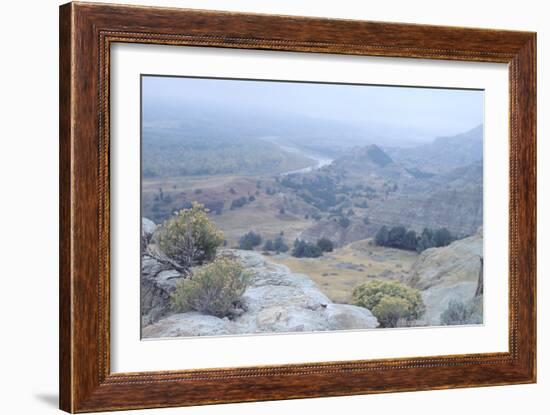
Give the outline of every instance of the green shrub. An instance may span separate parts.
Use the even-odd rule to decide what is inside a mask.
[[[377,318],[383,327],[397,327],[400,320],[407,320],[407,316],[409,315],[409,302],[403,298],[390,296],[383,296],[379,302],[371,311]]]
[[[333,242],[329,239],[324,237],[317,240],[317,246],[324,252],[332,252],[334,248]]]
[[[449,229],[443,228],[435,229],[424,228],[423,232],[418,239],[416,250],[420,252],[433,247],[440,247],[447,246],[458,238],[450,233]]]
[[[271,240],[266,240],[265,245],[264,243],[263,250],[266,251],[274,251],[274,245],[273,240],[269,239]]]
[[[175,312],[184,312],[194,310],[201,313],[213,315],[219,317],[229,316],[248,285],[250,276],[238,262],[225,258],[219,258],[195,271],[190,278],[180,281],[172,295],[172,306]]]
[[[346,228],[351,224],[350,219],[346,217],[341,217],[338,219],[338,223],[341,227]]]
[[[433,243],[435,247],[440,247],[449,245],[455,239],[451,234],[449,230],[445,228],[441,228],[436,230],[435,229],[433,236]]]
[[[198,264],[211,260],[215,257],[217,248],[223,243],[224,238],[223,234],[208,217],[207,212],[203,205],[194,202],[191,208],[181,210],[168,220],[160,227],[157,238],[160,249],[169,257],[183,266],[187,267]]]
[[[407,233],[406,227],[402,226],[393,226],[389,231],[387,246],[399,248],[403,246],[403,242]]]
[[[286,245],[282,237],[283,236],[277,236],[275,239],[271,240],[266,240],[266,241],[263,247],[263,250],[268,251],[275,251],[276,253],[287,252],[289,249],[288,245]]]
[[[442,312],[440,316],[441,324],[446,325],[482,324],[482,315],[475,301],[471,301],[467,303],[461,302],[463,301],[453,299],[449,301],[447,309]]]
[[[404,236],[401,245],[403,249],[414,251],[416,250],[417,246],[418,239],[415,231],[413,230],[409,230]]]
[[[282,237],[283,236],[279,236],[274,240],[273,245],[274,251],[276,251],[278,253],[283,252],[283,253],[288,251],[289,249],[288,244],[287,246]]]
[[[303,240],[296,239],[294,243],[293,249],[291,253],[293,257],[299,257],[297,258],[305,257],[314,258],[322,256],[322,251],[317,245],[307,242]]]
[[[248,202],[248,198],[244,196],[241,196],[241,197],[232,201],[230,208],[232,210],[234,210],[243,206],[247,204]]]
[[[362,284],[355,288],[353,292],[352,299],[353,304],[367,308],[377,317],[381,327],[396,327],[400,320],[410,321],[415,320],[421,317],[425,311],[425,307],[419,290],[414,289],[396,281],[389,281],[373,280]]]
[[[389,231],[388,229],[385,225],[380,228],[375,237],[375,241],[376,245],[382,246],[386,246],[388,242],[389,235]]]
[[[239,248],[245,250],[251,250],[255,247],[260,245],[262,243],[262,239],[260,235],[252,231],[251,231],[239,238]]]

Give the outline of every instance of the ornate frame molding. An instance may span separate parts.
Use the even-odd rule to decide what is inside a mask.
[[[536,185],[536,83],[536,37],[533,33],[259,15],[78,3],[70,3],[60,8],[60,375],[60,407],[68,412],[78,412],[309,397],[535,382],[535,355]],[[510,69],[510,294],[509,352],[415,358],[297,364],[291,365],[136,373],[110,373],[109,298],[110,231],[109,160],[109,89],[110,45],[117,42],[273,50],[509,63]]]

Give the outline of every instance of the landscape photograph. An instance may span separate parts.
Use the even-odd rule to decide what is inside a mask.
[[[484,90],[382,85],[141,75],[141,335],[142,339],[382,329],[412,329],[422,327],[447,327],[483,324],[483,198]]]

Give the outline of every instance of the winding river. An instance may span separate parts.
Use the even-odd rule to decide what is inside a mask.
[[[276,137],[263,137],[262,139],[266,140],[280,147],[284,151],[292,154],[296,154],[311,160],[312,164],[306,167],[300,169],[292,170],[280,173],[280,176],[285,176],[293,174],[306,173],[316,170],[329,165],[335,160],[329,157],[316,153],[302,150],[296,147],[281,144]]]
[[[312,160],[313,164],[309,166],[299,169],[287,171],[280,174],[282,176],[301,173],[307,173],[319,169],[332,163],[334,160],[325,156],[309,152],[306,152],[300,149],[293,147],[282,145],[277,143],[281,149],[289,153],[296,154],[300,155],[304,157]]]

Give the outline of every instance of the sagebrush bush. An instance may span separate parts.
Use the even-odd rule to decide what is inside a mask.
[[[197,269],[190,278],[180,281],[172,295],[172,309],[177,312],[184,312],[194,310],[206,314],[222,317],[231,315],[236,303],[245,291],[250,279],[250,274],[236,261],[226,258],[217,258],[212,262]]]
[[[449,301],[447,308],[441,313],[440,318],[441,324],[446,325],[480,324],[482,323],[482,315],[476,301],[472,301],[465,303],[459,300],[454,299]]]
[[[383,327],[397,327],[399,321],[404,320],[406,321],[410,319],[410,303],[403,298],[390,296],[387,295],[382,297],[380,301],[371,311],[377,318]]]
[[[364,283],[355,288],[352,295],[352,300],[353,304],[367,308],[377,317],[381,327],[396,327],[400,320],[411,321],[415,320],[421,317],[425,311],[425,306],[420,291],[409,287],[396,281],[389,281],[373,280]]]
[[[211,260],[215,257],[217,249],[224,241],[224,235],[208,217],[208,210],[202,205],[196,202],[188,209],[184,209],[177,212],[160,227],[157,237],[158,244],[161,250],[169,257],[184,267],[189,267],[193,265],[201,264],[205,261]]]

